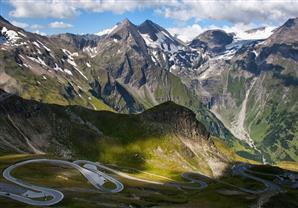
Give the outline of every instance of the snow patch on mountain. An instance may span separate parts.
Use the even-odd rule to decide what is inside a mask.
[[[24,37],[27,37],[27,35],[21,32],[19,32],[17,33]]]
[[[39,48],[40,48],[40,45],[35,41],[32,43]]]
[[[98,52],[96,47],[92,47],[88,46],[88,47],[83,48],[83,52],[87,53],[91,58],[95,57],[96,56]]]
[[[146,45],[152,48],[158,48],[163,50],[164,51],[173,53],[178,51],[179,49],[183,49],[171,43],[169,44],[166,43],[167,38],[168,39],[172,39],[170,40],[175,41],[163,31],[162,31],[155,34],[157,36],[157,40],[152,40],[149,34],[145,34],[139,33],[145,41]]]
[[[12,30],[9,30],[5,27],[4,26],[1,30],[1,34],[6,37],[6,38],[9,42],[14,43],[18,40],[21,39],[16,31]]]
[[[46,63],[39,57],[36,58],[27,56],[27,58],[28,58],[32,61],[36,63],[40,64],[46,67],[47,67]]]
[[[87,80],[89,79],[76,67],[73,68],[78,72],[79,72],[79,74],[85,78]]]
[[[43,45],[43,49],[44,47],[49,53],[51,51],[48,47],[44,45],[41,41],[37,40],[37,41],[42,47]]]
[[[62,50],[65,55],[70,56],[71,54],[71,52],[66,49],[62,49]]]
[[[72,76],[73,75],[71,71],[67,69],[64,69],[64,71],[67,75],[68,74]]]
[[[67,61],[69,64],[75,67],[77,66],[74,60],[69,58],[68,57]]]
[[[74,60],[73,56],[78,56],[78,53],[72,53],[66,49],[62,49],[63,52],[67,55],[67,59],[66,61],[71,65],[72,65],[75,70],[82,76],[87,80],[89,79],[84,75],[84,73],[77,68],[77,65]]]
[[[63,72],[63,69],[60,67],[55,63],[55,67],[53,68],[55,71],[59,71]]]
[[[232,59],[234,55],[235,55],[237,51],[236,49],[231,49],[233,50],[227,50],[215,57],[214,58],[214,59],[221,60],[221,59],[224,60],[228,60]]]

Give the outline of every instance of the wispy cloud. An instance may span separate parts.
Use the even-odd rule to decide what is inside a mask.
[[[14,10],[10,12],[10,15],[16,17],[31,17],[46,18],[50,17],[55,18],[70,18],[80,14],[80,11],[100,12],[104,12],[109,11],[119,14],[126,12],[144,8],[156,8],[160,5],[170,4],[175,1],[169,0],[100,0],[96,1],[92,0],[49,0],[45,1],[27,0],[9,0],[10,4],[14,7]]]
[[[191,26],[179,27],[167,28],[168,31],[174,36],[186,42],[192,40],[197,36],[207,30],[216,29],[221,29],[228,33],[235,33],[237,37],[245,39],[245,38],[248,34],[245,31],[263,26],[267,28],[266,30],[267,34],[257,34],[259,36],[265,36],[268,34],[272,34],[269,32],[271,31],[276,27],[272,25],[262,24],[256,24],[252,23],[246,24],[242,23],[238,23],[236,24],[227,26],[227,25],[220,26],[210,25],[203,27],[201,25],[197,24],[189,25]],[[260,33],[265,33],[261,31]]]
[[[73,27],[73,25],[66,23],[65,23],[61,21],[57,21],[55,22],[49,23],[48,27],[49,26],[51,28],[69,28]]]
[[[46,18],[50,17],[57,18],[69,18],[74,16],[79,13],[77,13],[77,8],[72,6],[71,6],[74,2],[70,1],[68,2],[64,0],[58,0],[60,1],[52,0],[41,1],[31,0],[9,0],[10,3],[14,8],[9,14],[14,17],[23,17],[42,18]]]
[[[191,40],[206,30],[211,29],[211,27],[203,27],[198,24],[194,24],[192,25],[183,27],[179,27],[167,28],[168,31],[174,36],[175,36],[181,40],[186,41],[186,42]]]
[[[160,13],[167,17],[180,20],[188,20],[193,18],[197,20],[206,19],[223,20],[227,20],[231,22],[238,23],[243,23],[248,24],[254,21],[284,21],[288,18],[297,16],[298,1],[294,0],[246,0],[203,0],[181,0],[181,4],[177,7],[165,7],[160,10]]]
[[[34,24],[30,26],[31,29],[36,30],[44,28],[44,26],[42,25],[36,24]]]

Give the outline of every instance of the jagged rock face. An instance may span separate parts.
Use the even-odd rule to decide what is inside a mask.
[[[188,109],[184,107],[178,106],[172,102],[166,102],[152,109],[150,109],[143,113],[144,117],[153,121],[157,123],[157,125],[163,125],[167,124],[176,134],[181,135],[185,137],[194,139],[201,138],[206,140],[210,137],[210,133],[206,129],[203,124],[200,123],[196,118],[195,113]]]
[[[71,46],[75,46],[78,49],[82,50],[85,48],[89,47],[93,48],[97,46],[98,42],[104,37],[102,37],[95,35],[90,34],[84,35],[76,35],[68,33],[64,33],[66,34],[60,34],[51,36],[51,38],[55,40],[55,41],[64,42],[61,44],[66,44]]]

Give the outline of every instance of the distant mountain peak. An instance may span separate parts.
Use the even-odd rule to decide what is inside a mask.
[[[282,27],[284,26],[285,27],[292,27],[296,25],[298,26],[298,18],[291,18],[289,19],[288,19]]]
[[[179,40],[178,40],[170,34],[167,30],[155,23],[150,20],[145,20],[143,23],[138,26],[138,30],[140,34],[141,34],[147,45],[153,48],[160,48],[160,49],[172,52],[176,52],[180,46],[181,47],[183,46],[182,45]]]
[[[190,44],[191,47],[194,48],[200,48],[200,47],[204,48],[213,52],[220,52],[225,49],[225,46],[229,44],[233,41],[233,34],[226,33],[224,30],[216,29],[212,29],[214,30],[208,30],[202,33],[193,40]]]
[[[296,43],[298,42],[297,38],[298,30],[298,18],[293,18],[289,19],[281,26],[274,30],[273,34],[270,36],[267,42],[270,43],[292,43]]]
[[[135,25],[127,18],[126,18],[120,22],[120,25],[126,26],[130,26]]]
[[[137,33],[137,29],[136,25],[135,25],[126,18],[115,26],[111,32],[109,33],[107,37],[113,37],[117,39],[122,39],[128,37],[129,34],[135,34]]]
[[[162,31],[164,31],[164,28],[161,27],[150,20],[145,20],[143,23],[138,26],[139,31],[144,34],[144,33],[148,33],[148,34],[152,33],[156,33]]]
[[[154,22],[148,19],[147,19],[142,23],[153,24],[154,24]]]

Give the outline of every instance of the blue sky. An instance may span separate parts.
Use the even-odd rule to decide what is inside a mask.
[[[140,24],[147,19],[149,19],[165,27],[173,27],[180,24],[185,24],[184,22],[179,24],[179,21],[164,17],[156,13],[150,9],[144,9],[140,10],[130,11],[120,14],[116,14],[112,11],[108,11],[97,13],[98,12],[80,11],[79,15],[69,18],[55,18],[51,17],[47,18],[29,17],[20,17],[16,18],[9,14],[15,8],[8,2],[10,1],[0,0],[1,2],[0,12],[2,16],[12,22],[13,21],[21,23],[25,23],[29,25],[34,25],[38,24],[44,27],[38,30],[48,34],[52,34],[64,32],[68,32],[80,34],[85,33],[95,33],[104,29],[110,28],[114,25],[126,18],[130,20],[135,24]],[[48,26],[51,22],[55,22],[55,21],[67,23],[72,25],[72,27],[66,28],[52,28]],[[32,31],[36,30],[27,26],[26,30]]]
[[[298,1],[292,0],[280,1],[282,0],[245,0],[247,1],[236,0],[167,0],[74,0],[0,0],[0,14],[11,22],[28,30],[34,32],[39,32],[47,35],[67,32],[79,34],[90,33],[95,33],[105,29],[110,28],[118,22],[126,18],[130,19],[134,24],[139,24],[148,19],[152,20],[176,35],[182,39],[190,39],[206,29],[221,28],[229,31],[244,30],[259,26],[277,26],[287,19],[295,16],[298,9]]]

